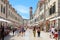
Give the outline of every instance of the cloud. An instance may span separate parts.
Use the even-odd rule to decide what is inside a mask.
[[[25,13],[26,14],[20,13],[21,16],[25,19],[29,19],[30,15],[29,17],[29,14]]]
[[[27,6],[20,5],[16,5],[15,8],[18,12],[23,13],[29,13],[29,8],[25,7]]]
[[[28,17],[24,16],[22,16],[24,20],[25,19],[30,19]]]
[[[15,5],[14,7],[21,16],[25,19],[29,19],[29,8],[25,7],[27,6],[19,5]]]

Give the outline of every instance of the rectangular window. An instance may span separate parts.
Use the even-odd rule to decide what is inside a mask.
[[[5,3],[5,0],[0,0],[4,3]]]
[[[49,10],[50,15],[55,13],[56,8],[55,7],[55,3]]]
[[[2,11],[3,7],[1,4],[1,13],[3,10]]]
[[[10,16],[10,11],[8,11],[8,16]]]
[[[52,12],[50,7],[49,11],[49,15],[51,15]]]
[[[0,0],[3,2],[5,0]]]
[[[53,13],[55,13],[55,5],[54,3],[53,9]]]
[[[44,5],[43,4],[40,8],[40,11],[44,9]]]
[[[50,2],[50,0],[47,1]]]
[[[33,15],[32,18],[33,20]]]
[[[35,21],[36,23],[36,18]]]
[[[5,6],[3,9],[3,13],[5,14]]]

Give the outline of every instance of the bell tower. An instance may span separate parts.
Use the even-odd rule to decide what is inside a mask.
[[[30,7],[30,21],[32,18],[32,7]]]

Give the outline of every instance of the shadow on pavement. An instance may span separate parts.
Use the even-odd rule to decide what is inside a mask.
[[[3,39],[5,40],[9,40],[13,37],[15,36],[12,35],[8,35]],[[12,40],[14,40],[13,38]]]

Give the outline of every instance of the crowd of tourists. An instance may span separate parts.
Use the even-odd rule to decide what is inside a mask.
[[[30,28],[28,27],[22,27],[24,26],[20,27],[17,29],[17,30],[19,34],[17,35],[21,35],[21,33],[23,37],[24,36],[27,29],[32,29],[34,37],[36,37],[36,30],[37,32],[38,37],[40,37],[40,27],[35,28],[37,27]],[[13,28],[13,32],[12,30],[13,34],[13,36],[15,32]]]
[[[60,39],[60,30],[57,29],[53,27],[50,27],[49,31],[50,35],[49,36],[50,38],[54,38],[56,40]],[[32,29],[34,37],[36,37],[36,34],[37,32],[37,36],[40,37],[41,32],[41,28],[39,27],[33,27],[30,29]],[[21,27],[17,29],[17,30],[20,36],[21,33],[23,37],[24,36],[26,31],[29,27],[27,27],[21,26]],[[2,28],[3,30],[1,31],[3,34],[4,30],[4,29],[2,25]],[[15,30],[13,29],[12,31],[14,36],[14,34]],[[1,35],[2,37],[4,36],[2,35]],[[1,39],[3,40],[3,38]],[[44,30],[43,29],[43,31],[44,31]]]
[[[50,38],[52,38],[56,40],[60,40],[60,29],[54,28],[54,26],[52,26],[49,30],[48,34],[49,33],[50,34]],[[38,37],[40,37],[41,31],[40,27],[35,28],[37,27],[33,27],[33,33],[35,38],[36,36],[36,30],[37,32]],[[43,29],[43,31],[44,31],[44,30]]]
[[[60,40],[60,29],[53,28],[55,27],[53,25],[49,30],[50,34],[50,38],[54,38],[56,40]]]

